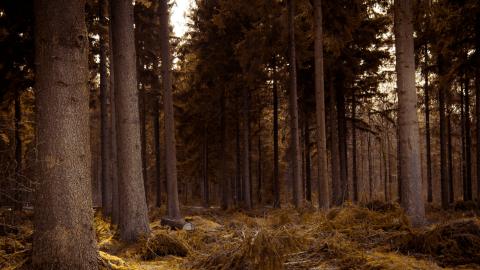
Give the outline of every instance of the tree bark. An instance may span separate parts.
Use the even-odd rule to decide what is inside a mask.
[[[472,159],[471,155],[472,143],[471,132],[470,109],[470,96],[469,85],[470,83],[465,73],[465,84],[464,88],[465,92],[464,98],[465,104],[464,112],[465,128],[465,152],[466,164],[465,162],[466,170],[466,186],[467,196],[468,200],[472,200]]]
[[[445,110],[446,88],[445,76],[444,71],[444,58],[441,52],[438,56],[438,65],[440,81],[439,85],[438,94],[439,105],[440,131],[440,160],[441,194],[441,204],[443,209],[447,209],[449,205],[449,187],[447,156],[447,127]]]
[[[251,184],[250,179],[250,154],[249,127],[249,94],[248,90],[245,86],[242,91],[243,99],[243,125],[242,129],[243,141],[243,182],[244,184],[243,195],[245,206],[248,210],[252,208],[251,194],[250,187]]]
[[[295,31],[294,28],[295,9],[294,0],[287,0],[288,10],[288,20],[289,42],[289,82],[290,80],[289,99],[290,120],[291,142],[292,150],[293,192],[293,202],[295,207],[299,208],[303,207],[304,199],[302,186],[301,167],[301,155],[299,135],[298,113],[297,82],[296,59]]]
[[[335,93],[334,89],[333,80],[329,82],[330,110],[329,108],[330,114],[329,120],[330,122],[330,132],[331,144],[330,142],[331,160],[332,186],[333,200],[333,204],[337,206],[342,205],[342,198],[340,178],[339,153],[338,142],[339,144],[338,135],[338,126],[336,109],[335,102]]]
[[[461,118],[461,147],[462,145],[461,153],[462,181],[462,185],[463,197],[464,201],[468,201],[472,199],[469,196],[469,191],[467,182],[466,157],[466,147],[465,118],[465,96],[464,85],[462,82],[460,85],[461,91],[460,95],[461,105],[461,112],[460,110]]]
[[[220,110],[221,108],[220,117],[221,117],[220,124],[221,140],[220,144],[221,158],[220,163],[221,161],[221,193],[222,191],[221,198],[221,207],[224,211],[230,207],[230,186],[229,179],[227,176],[226,160],[227,156],[226,151],[227,151],[226,146],[226,121],[225,94],[225,90],[221,93],[220,102]]]
[[[100,0],[99,3],[100,31],[99,39],[100,51],[100,92],[101,114],[101,172],[102,194],[102,211],[105,216],[110,217],[112,213],[112,181],[110,169],[111,169],[110,156],[111,141],[109,137],[111,133],[111,121],[109,117],[109,105],[110,93],[107,69],[107,55],[108,41],[107,37],[108,33],[107,31],[108,27],[106,18],[108,6],[105,0]]]
[[[98,269],[96,243],[93,227],[93,214],[91,192],[91,169],[89,131],[89,92],[87,87],[88,75],[88,37],[85,22],[85,1],[38,0],[35,4],[36,103],[37,113],[38,157],[40,161],[38,167],[39,184],[36,191],[32,261],[32,267],[39,270],[56,269]]]
[[[162,200],[162,188],[161,165],[161,158],[160,135],[160,85],[158,85],[159,89],[155,98],[155,102],[153,116],[154,141],[155,149],[155,174],[156,196],[156,206],[161,208]]]
[[[357,164],[357,146],[356,125],[356,96],[354,91],[352,89],[352,172],[353,200],[354,202],[358,202],[358,185]]]
[[[342,90],[336,95],[337,99],[337,110],[338,132],[339,161],[340,169],[341,203],[345,202],[349,198],[348,183],[348,176],[347,153],[347,129],[346,125],[345,104],[345,94],[343,84],[343,82],[339,82],[340,86],[339,90]]]
[[[14,94],[14,112],[15,128],[14,132],[15,142],[15,175],[14,206],[14,210],[22,210],[23,206],[22,190],[23,188],[24,182],[21,175],[23,167],[22,148],[21,129],[22,123],[21,100],[21,90],[17,88]]]
[[[170,219],[182,219],[179,203],[178,194],[176,148],[175,133],[174,108],[172,89],[171,64],[171,55],[169,37],[170,37],[169,28],[169,23],[168,0],[160,0],[160,40],[162,67],[161,66],[164,90],[164,114],[165,118],[164,122],[165,126],[165,149],[167,188],[167,214]]]
[[[119,216],[119,227],[120,237],[123,241],[130,242],[135,241],[149,233],[146,199],[143,183],[141,153],[140,130],[138,103],[138,94],[136,72],[136,58],[134,38],[133,4],[127,0],[111,1],[112,9],[112,29],[115,83],[115,96],[117,135],[118,179],[118,186],[119,208],[122,212]]]
[[[146,115],[147,111],[146,98],[146,92],[145,88],[139,85],[139,90],[140,100],[139,104],[140,108],[140,124],[141,144],[141,148],[142,170],[142,174],[146,200],[148,205],[148,189],[147,168],[147,156],[146,152],[147,142],[147,136],[146,123],[147,119]]]
[[[395,23],[394,27],[395,31],[396,63],[398,97],[399,115],[398,119],[399,125],[399,137],[400,141],[399,156],[401,168],[400,170],[402,178],[402,204],[413,225],[418,226],[424,223],[425,217],[424,198],[423,200],[419,140],[419,131],[417,115],[417,99],[415,83],[414,47],[413,36],[413,9],[411,0],[395,0],[394,6],[395,14]]]
[[[305,135],[304,134],[305,154],[305,187],[306,201],[311,202],[312,193],[311,186],[311,162],[310,137],[309,122],[307,113],[305,111],[304,127],[305,127],[304,131]]]
[[[447,108],[448,113],[447,115],[447,119],[448,139],[448,161],[449,181],[449,203],[453,203],[454,201],[454,187],[453,182],[454,184],[453,177],[453,156],[452,135],[451,116],[451,112],[450,108]]]
[[[428,56],[428,47],[425,43],[424,54],[425,59],[423,72],[424,74],[424,95],[425,117],[425,126],[426,152],[427,174],[427,201],[431,203],[433,200],[433,194],[432,171],[431,147],[430,124],[430,104],[429,87]]]
[[[475,75],[476,109],[476,131],[477,129],[476,136],[477,141],[476,154],[476,163],[477,173],[476,177],[477,183],[477,198],[480,198],[480,148],[477,143],[480,142],[480,82],[480,11],[477,9],[477,14],[475,22]],[[479,203],[480,205],[480,199],[477,199]]]
[[[209,183],[208,170],[209,162],[208,164],[209,159],[208,154],[208,131],[206,126],[205,124],[204,131],[203,154],[203,195],[204,207],[209,208],[210,206]]]
[[[316,109],[317,141],[318,174],[318,191],[319,209],[328,209],[330,205],[329,181],[328,177],[327,166],[326,125],[325,114],[325,93],[324,70],[323,61],[324,63],[323,48],[322,1],[320,0],[314,0],[315,26],[315,39],[314,43],[315,49],[315,87]]]
[[[278,130],[278,94],[276,72],[276,64],[274,61],[273,68],[272,84],[273,104],[273,195],[274,199],[273,204],[274,208],[280,208],[280,199],[279,166],[279,153]]]
[[[258,163],[257,172],[258,176],[257,195],[257,200],[260,205],[262,202],[262,198],[263,178],[263,153],[261,135],[261,119],[261,114],[260,112],[259,118],[258,129],[259,127],[258,140],[258,145],[257,143],[258,151]]]

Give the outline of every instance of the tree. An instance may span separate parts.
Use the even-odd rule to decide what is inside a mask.
[[[170,219],[182,219],[179,206],[177,182],[177,176],[175,128],[172,87],[171,68],[171,58],[169,32],[169,17],[167,0],[159,0],[160,26],[160,46],[161,44],[162,75],[164,90],[164,107],[165,119],[164,123],[165,127],[165,148],[167,189],[167,214]]]
[[[38,123],[38,156],[41,161],[38,165],[40,181],[37,187],[35,210],[32,265],[34,269],[98,269],[95,235],[93,229],[93,215],[91,195],[91,184],[89,134],[89,94],[87,88],[88,60],[87,62],[88,42],[85,20],[85,1],[71,1],[41,0],[35,2],[36,37],[35,41],[36,61],[36,79]]]
[[[323,38],[322,15],[322,0],[314,0],[315,24],[315,85],[316,107],[317,140],[318,177],[318,192],[319,208],[328,209],[330,202],[328,184],[326,136],[325,107],[324,88],[323,56]]]
[[[296,208],[302,207],[304,202],[302,184],[303,183],[301,175],[301,154],[299,136],[298,111],[297,90],[297,78],[296,63],[295,40],[294,20],[295,18],[295,0],[287,0],[288,10],[289,55],[289,84],[290,82],[289,91],[289,102],[290,122],[291,152],[293,177],[292,181],[293,185],[293,201]]]
[[[413,10],[411,0],[395,0],[394,5],[395,17],[395,23],[394,27],[395,33],[396,63],[398,102],[399,114],[398,112],[399,135],[399,157],[402,175],[402,204],[411,220],[412,224],[417,226],[423,224],[425,217],[424,201],[422,193],[421,169],[417,112],[417,100],[415,82],[415,72],[413,38],[413,26],[412,22]]]
[[[128,242],[134,241],[149,233],[146,199],[142,176],[142,167],[140,137],[140,131],[136,69],[136,57],[134,41],[133,16],[133,6],[131,1],[125,0],[111,1],[112,9],[112,29],[115,81],[114,85],[115,93],[117,140],[118,170],[118,187],[119,207],[121,211],[119,218],[119,229],[121,239]]]

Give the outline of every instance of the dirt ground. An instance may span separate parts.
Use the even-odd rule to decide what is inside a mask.
[[[322,213],[309,208],[299,211],[292,209],[258,209],[250,211],[207,209],[196,207],[183,208],[186,219],[196,227],[193,231],[176,231],[160,225],[159,219],[164,213],[163,208],[150,211],[152,236],[133,245],[126,245],[118,241],[115,228],[97,212],[95,219],[95,225],[99,247],[99,262],[102,269],[121,269],[178,270],[182,269],[229,270],[245,270],[357,269],[480,269],[480,223],[477,206],[458,204],[453,211],[444,211],[429,207],[427,224],[421,228],[412,228],[399,205],[375,202],[361,206],[349,204]],[[25,212],[13,214],[4,210],[1,215],[3,223],[0,233],[0,269],[27,269],[30,259],[32,226],[30,213]],[[21,224],[15,226],[5,224]]]

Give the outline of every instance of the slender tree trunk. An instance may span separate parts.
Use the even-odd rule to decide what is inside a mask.
[[[261,132],[259,132],[258,137],[258,176],[257,195],[257,200],[259,204],[262,204],[262,197],[263,179],[263,153],[262,155],[263,150],[261,136]],[[259,130],[261,130],[261,126],[260,121],[261,118],[259,118]]]
[[[316,109],[317,141],[318,174],[318,191],[319,209],[328,209],[330,204],[329,189],[328,184],[327,159],[326,132],[325,107],[324,70],[323,64],[324,60],[323,51],[323,38],[322,15],[322,0],[314,0],[315,16],[315,87]]]
[[[236,183],[236,196],[237,206],[242,201],[242,197],[243,191],[242,193],[241,168],[241,155],[240,150],[241,152],[240,141],[240,121],[238,118],[236,122],[236,127],[235,131],[236,135],[236,175],[235,179]]]
[[[226,119],[225,102],[225,94],[223,91],[220,98],[221,118],[220,122],[221,134],[221,169],[222,183],[221,192],[222,190],[221,205],[222,209],[228,209],[230,206],[230,187],[229,178],[227,177],[226,164],[226,156],[227,158],[226,149],[226,124],[225,117]]]
[[[159,8],[160,18],[160,42],[162,66],[161,65],[164,90],[164,99],[165,149],[167,188],[167,216],[172,219],[182,219],[179,203],[178,195],[177,170],[175,131],[174,109],[172,89],[171,64],[171,55],[169,37],[170,37],[169,28],[169,13],[167,0],[159,0],[160,2]]]
[[[242,129],[243,141],[243,181],[244,185],[243,196],[246,208],[251,210],[252,206],[250,186],[251,185],[250,178],[250,149],[249,132],[249,94],[248,90],[245,86],[242,91],[243,97],[243,125]]]
[[[449,107],[447,110],[448,111],[447,118],[448,139],[448,161],[449,181],[449,203],[453,203],[454,202],[454,198],[453,171],[453,154],[452,137],[451,116],[451,111]]]
[[[342,204],[342,197],[340,177],[339,153],[338,142],[339,144],[338,133],[338,126],[336,109],[334,100],[336,100],[335,95],[333,80],[329,83],[330,109],[330,118],[329,116],[330,124],[330,131],[331,143],[330,148],[331,148],[332,184],[333,201],[334,205],[338,206]]]
[[[468,201],[472,199],[469,196],[469,191],[467,181],[466,150],[466,146],[465,117],[465,96],[464,85],[462,82],[460,85],[461,91],[460,95],[461,103],[461,141],[462,149],[461,151],[462,177],[463,197],[464,201]]]
[[[35,19],[36,91],[38,143],[38,173],[40,181],[36,187],[36,191],[32,261],[32,268],[41,270],[54,269],[64,270],[71,269],[88,270],[98,268],[95,234],[93,228],[93,214],[91,192],[91,169],[89,133],[89,92],[87,88],[88,74],[88,37],[85,22],[85,1],[35,0]]]
[[[472,143],[471,132],[470,109],[470,102],[469,85],[470,83],[468,79],[465,74],[465,94],[464,98],[465,104],[464,114],[465,126],[465,152],[466,164],[465,162],[466,168],[466,185],[467,195],[468,200],[472,200],[472,159],[471,155]]]
[[[299,208],[303,207],[304,199],[302,186],[301,167],[301,155],[299,135],[298,112],[297,89],[296,53],[295,36],[294,26],[295,10],[294,0],[287,0],[288,10],[289,46],[290,57],[289,62],[290,89],[289,90],[290,121],[292,153],[293,189],[293,200],[295,208]]]
[[[273,160],[273,194],[274,200],[273,204],[274,208],[280,208],[280,199],[279,166],[279,153],[278,130],[278,94],[276,72],[276,62],[273,65],[273,74],[272,78],[273,84],[272,88],[273,100]]]
[[[22,190],[23,188],[24,182],[21,175],[23,167],[22,149],[21,128],[22,123],[21,102],[21,94],[20,89],[15,89],[14,98],[14,111],[15,129],[14,133],[15,141],[15,180],[14,203],[14,210],[22,210],[23,206]]]
[[[374,174],[373,167],[372,151],[371,140],[371,135],[369,132],[367,135],[367,144],[368,166],[368,170],[369,190],[369,201],[373,201],[373,172]]]
[[[110,138],[111,130],[111,121],[109,117],[108,104],[109,106],[110,93],[107,70],[107,59],[108,37],[106,17],[108,8],[107,4],[104,0],[100,0],[99,5],[100,27],[101,29],[99,37],[100,51],[100,92],[101,114],[101,172],[102,194],[102,211],[105,216],[110,217],[112,213],[112,181],[110,169],[111,169],[110,158],[109,153],[110,155],[111,142]]]
[[[136,75],[136,57],[134,40],[133,17],[133,6],[131,1],[125,0],[111,1],[112,9],[112,29],[115,82],[115,97],[117,133],[118,179],[118,186],[119,208],[122,212],[119,217],[119,224],[120,238],[127,242],[135,241],[150,232],[148,224],[147,208],[143,183],[141,153],[140,130],[138,103],[138,93]]]
[[[343,85],[339,88],[341,89],[336,97],[337,97],[338,133],[339,160],[340,170],[341,199],[342,204],[348,199],[348,176],[347,153],[347,140],[346,129],[345,102],[344,90]]]
[[[443,209],[447,209],[449,205],[449,182],[448,175],[447,152],[447,127],[445,111],[446,87],[445,77],[444,70],[444,61],[443,56],[439,54],[438,59],[438,65],[440,80],[438,92],[439,98],[438,97],[439,102],[440,134],[440,163],[441,185],[441,203]]]
[[[305,143],[305,185],[306,201],[311,202],[312,195],[311,184],[311,162],[310,137],[309,122],[308,117],[305,112],[305,120],[304,118],[305,124],[305,139],[304,137]]]
[[[203,153],[203,192],[204,206],[209,209],[210,205],[209,187],[208,168],[208,139],[208,130],[206,126],[205,124],[204,130],[204,134]]]
[[[160,125],[161,127],[160,118],[160,88],[158,88],[157,94],[155,98],[154,106],[153,119],[154,138],[155,152],[155,174],[156,196],[156,206],[161,208],[162,200],[162,192],[161,161],[161,156],[160,133]],[[160,87],[160,85],[157,86]]]
[[[111,127],[109,137],[111,141],[109,157],[110,157],[110,166],[112,189],[112,220],[113,224],[119,224],[119,215],[120,217],[118,186],[118,158],[117,151],[118,147],[117,142],[117,134],[115,96],[115,85],[113,50],[112,25],[113,24],[109,23],[109,65],[110,79],[109,83],[110,87],[110,117]],[[109,0],[104,0],[109,3],[109,14],[111,19],[111,4]]]
[[[402,204],[413,225],[418,226],[424,223],[425,217],[424,198],[423,200],[419,140],[419,131],[417,115],[417,99],[415,81],[414,47],[413,36],[413,9],[411,0],[395,0],[395,27],[396,63],[399,113],[398,117],[399,127],[399,148],[402,182]]]
[[[431,146],[430,127],[430,98],[429,94],[430,90],[429,88],[428,55],[428,47],[425,43],[424,54],[425,60],[423,74],[424,72],[424,95],[425,117],[425,125],[426,147],[426,152],[427,174],[427,189],[428,187],[427,196],[427,201],[431,203],[433,200],[433,195],[432,172]]]
[[[356,96],[354,91],[352,91],[352,174],[353,196],[353,200],[354,202],[358,202],[358,186],[357,165],[357,152],[356,119]]]

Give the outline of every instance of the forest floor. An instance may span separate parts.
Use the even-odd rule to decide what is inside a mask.
[[[153,210],[150,214],[152,235],[136,244],[126,245],[118,241],[115,230],[98,212],[95,217],[95,225],[99,247],[99,261],[102,269],[119,269],[178,270],[182,269],[231,270],[370,269],[480,269],[480,221],[478,209],[474,204],[457,204],[456,210],[446,211],[428,208],[428,224],[421,228],[412,228],[399,205],[376,202],[361,206],[349,204],[322,213],[309,208],[301,211],[290,209],[258,209],[250,211],[225,211],[192,207],[183,209],[187,220],[196,226],[193,231],[172,230],[159,224],[164,210]],[[15,214],[16,226],[4,225],[11,221],[7,210],[0,215],[4,222],[3,229],[0,233],[0,269],[21,269],[30,262],[31,236],[32,232],[31,213]]]

